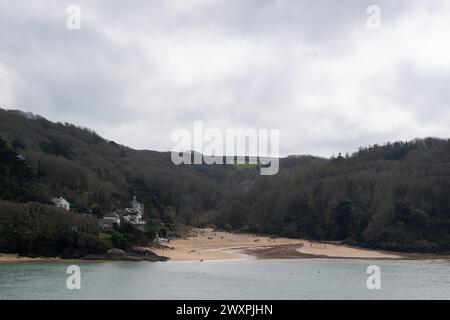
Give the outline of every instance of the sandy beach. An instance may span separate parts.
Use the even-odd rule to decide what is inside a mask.
[[[164,243],[171,249],[161,249],[153,250],[159,255],[166,256],[172,261],[203,261],[237,259],[264,259],[323,258],[388,259],[398,259],[402,256],[371,250],[362,249],[327,243],[322,243],[299,239],[277,238],[247,234],[240,234],[218,231],[211,229],[197,229],[197,234],[188,238],[172,240],[168,243]]]
[[[302,239],[278,238],[248,234],[224,232],[207,228],[205,229],[197,229],[184,239],[175,239],[168,242],[161,242],[158,249],[153,247],[148,249],[160,256],[167,257],[171,261],[209,261],[263,259],[308,259],[315,258],[338,259],[396,259],[419,260],[450,259],[450,255],[441,255],[417,253],[393,253],[359,248],[328,242],[319,242]],[[61,261],[61,258],[41,258],[21,257],[16,254],[0,253],[0,263],[52,261]]]
[[[208,261],[231,260],[268,259],[307,259],[316,258],[339,259],[395,259],[424,260],[443,259],[450,260],[450,256],[419,253],[393,253],[352,247],[330,242],[319,242],[302,239],[277,238],[248,234],[217,231],[210,229],[195,229],[191,236],[181,239],[175,239],[168,242],[161,242],[159,248],[147,248],[158,255],[169,258],[170,261]],[[53,261],[62,260],[58,258],[40,258],[20,257],[16,254],[0,253],[0,263],[25,262]]]

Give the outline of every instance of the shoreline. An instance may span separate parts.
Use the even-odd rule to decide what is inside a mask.
[[[439,259],[446,260],[450,259],[449,255],[424,254],[420,253],[385,252],[386,251],[363,248],[329,242],[320,242],[303,239],[277,238],[252,234],[232,233],[207,228],[205,229],[196,229],[197,234],[186,238],[172,240],[166,244],[171,249],[153,249],[156,254],[167,257],[171,261],[201,261],[234,260],[275,259],[348,259],[383,260],[434,260]]]
[[[233,233],[221,231],[216,231],[210,228],[194,229],[196,233],[184,239],[176,239],[161,244],[160,248],[148,248],[157,255],[168,259],[166,261],[195,261],[199,262],[208,261],[217,261],[271,259],[352,259],[375,260],[450,260],[450,255],[443,255],[420,253],[386,252],[381,250],[375,250],[345,245],[334,242],[320,242],[302,239],[261,236],[253,234]],[[0,253],[0,263],[58,262],[69,261],[83,261],[88,262],[99,261],[123,261],[119,259],[64,259],[57,257],[29,257],[8,253]]]
[[[47,262],[56,262],[63,261],[65,260],[58,257],[34,257],[20,256],[19,254],[15,253],[0,253],[0,264],[5,263],[13,263],[20,262],[18,263]]]

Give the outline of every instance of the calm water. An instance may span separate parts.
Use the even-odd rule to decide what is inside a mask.
[[[0,299],[450,299],[450,261],[384,261],[350,260],[315,260],[263,260],[199,262],[167,262],[163,263],[131,262],[78,263],[81,269],[81,290],[66,290],[66,267],[72,263],[61,262],[43,263],[0,264]],[[381,290],[368,290],[366,284],[367,275],[366,270],[369,265],[378,265],[382,270]]]

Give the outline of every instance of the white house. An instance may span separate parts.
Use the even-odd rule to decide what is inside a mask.
[[[58,198],[53,198],[52,201],[55,205],[57,208],[61,208],[65,210],[70,211],[70,203],[65,199],[61,196]]]
[[[140,222],[142,218],[142,213],[139,211],[132,208],[125,208],[123,211],[123,217],[125,221],[132,223]]]
[[[144,221],[143,219],[144,211],[144,204],[141,203],[137,201],[136,196],[134,196],[132,201],[131,202],[131,208],[127,208],[123,209],[122,214],[123,219],[137,227],[141,227],[142,228],[146,223],[145,219]]]
[[[132,209],[133,209],[141,213],[142,216],[144,212],[144,204],[137,201],[136,196],[134,196],[132,202],[131,200]]]

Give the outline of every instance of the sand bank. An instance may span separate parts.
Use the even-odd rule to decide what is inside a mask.
[[[328,257],[331,258],[350,258],[373,259],[398,259],[402,256],[382,252],[349,247],[341,245],[320,243],[301,239],[275,238],[246,234],[240,234],[215,231],[212,229],[198,229],[197,235],[184,239],[171,240],[167,245],[172,249],[160,249],[154,250],[157,254],[168,258],[173,261],[200,261],[238,259],[251,259],[260,258],[264,259],[299,258]]]
[[[7,262],[33,262],[46,261],[50,261],[61,260],[58,258],[54,258],[38,257],[34,258],[30,257],[24,257],[17,255],[19,254],[0,253],[0,263]]]

